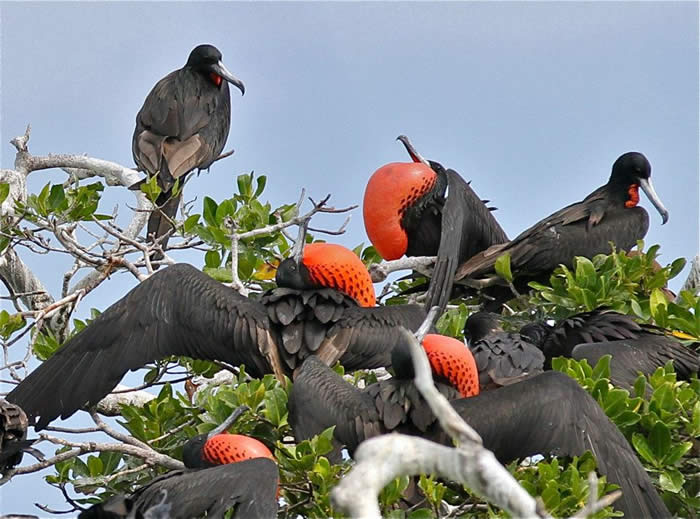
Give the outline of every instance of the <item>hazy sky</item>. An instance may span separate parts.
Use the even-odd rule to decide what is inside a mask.
[[[405,132],[423,155],[459,171],[483,197],[499,208],[496,217],[511,237],[556,210],[580,199],[607,181],[613,161],[625,151],[640,150],[651,160],[655,188],[671,214],[666,226],[643,195],[641,204],[650,210],[651,224],[646,243],[661,243],[662,263],[698,253],[698,6],[697,2],[663,2],[421,3],[1,3],[1,167],[12,167],[15,151],[7,142],[32,123],[31,153],[82,153],[132,166],[131,143],[135,115],[154,82],[185,63],[190,50],[199,43],[213,43],[222,51],[225,65],[246,84],[245,97],[232,89],[232,123],[228,146],[237,152],[188,184],[186,198],[198,197],[197,212],[206,193],[220,200],[233,194],[236,175],[253,170],[269,175],[267,197],[274,206],[295,201],[302,186],[317,199],[330,192],[336,206],[361,203],[365,182],[383,163],[409,160],[395,137]],[[0,490],[2,512],[34,512],[37,500],[61,508],[63,499],[40,480],[44,474],[17,478]],[[105,308],[133,284],[131,276],[119,275],[121,282],[108,282],[83,302],[76,315],[83,318],[91,307]],[[57,295],[68,262],[22,255]],[[367,240],[358,209],[345,236],[338,241],[351,247]],[[133,205],[133,197],[122,189],[106,188],[104,213],[117,203]],[[66,178],[61,172],[37,172],[28,177],[32,189]]]

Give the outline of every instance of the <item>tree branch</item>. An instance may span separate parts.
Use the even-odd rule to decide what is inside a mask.
[[[368,269],[374,283],[384,281],[388,275],[396,271],[405,270],[415,270],[427,276],[431,275],[431,270],[428,268],[434,264],[436,258],[428,256],[417,256],[415,257],[405,257],[397,260],[387,261],[370,265]]]

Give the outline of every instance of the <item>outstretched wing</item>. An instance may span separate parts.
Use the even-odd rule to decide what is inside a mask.
[[[227,509],[235,507],[234,518],[263,518],[272,519],[277,516],[277,494],[279,475],[277,466],[274,461],[264,458],[258,458],[199,470],[182,472],[178,471],[173,475],[167,474],[155,480],[132,496],[135,508],[143,513],[152,506],[160,503],[163,489],[168,491],[164,503],[171,505],[170,512],[171,519],[188,519],[202,516],[206,513],[206,518],[223,518]]]
[[[485,447],[491,450],[502,463],[537,454],[548,454],[564,456],[579,456],[589,449],[594,454],[601,474],[606,475],[608,481],[620,485],[623,495],[613,506],[624,511],[626,517],[667,517],[671,515],[656,491],[650,479],[629,444],[619,430],[608,418],[594,399],[572,379],[560,372],[547,372],[522,382],[482,393],[478,396],[450,402],[460,415],[481,435]],[[444,444],[451,445],[451,439],[437,426],[429,437]]]
[[[698,373],[700,366],[700,360],[698,354],[670,337],[649,333],[642,333],[639,338],[595,343],[580,344],[573,349],[572,357],[578,360],[585,359],[593,366],[605,355],[611,355],[610,370],[611,381],[614,385],[631,390],[640,373],[646,375],[653,374],[656,369],[665,365],[668,361],[672,361],[679,378],[688,379],[692,373]]]
[[[309,356],[295,372],[293,386],[289,396],[289,421],[297,441],[308,439],[322,432],[329,427],[336,426],[334,436],[342,445],[346,445],[351,453],[364,439],[384,433],[378,412],[371,397],[346,381],[315,356]]]
[[[110,392],[128,370],[134,370],[152,361],[175,355],[207,360],[220,360],[235,365],[243,363],[254,377],[281,370],[265,307],[242,296],[189,265],[178,264],[158,272],[133,289],[59,349],[54,356],[44,362],[7,396],[8,400],[21,406],[30,418],[40,416],[36,428],[41,429],[58,416],[66,418],[85,405],[92,406]]]
[[[508,238],[485,203],[478,197],[467,182],[455,170],[449,169],[446,172],[448,183],[448,195],[442,210],[441,233],[439,249],[428,292],[426,308],[438,305],[442,311],[450,298],[454,276],[458,265],[479,252],[495,244],[506,242]]]
[[[400,328],[402,327],[415,332],[427,316],[424,308],[418,305],[395,305],[367,308],[357,306],[345,308],[342,315],[329,330],[318,351],[318,355],[327,365],[332,365],[338,360],[349,371],[360,369],[370,369],[391,366],[391,352],[398,343],[405,340]]]

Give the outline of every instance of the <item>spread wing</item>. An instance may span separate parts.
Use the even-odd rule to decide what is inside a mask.
[[[132,290],[66,343],[49,359],[43,363],[7,396],[8,400],[21,406],[29,417],[40,417],[36,428],[42,428],[58,416],[66,418],[85,405],[92,406],[110,392],[128,370],[134,370],[152,361],[175,355],[207,360],[221,360],[234,365],[245,364],[251,374],[257,376],[280,369],[275,343],[265,310],[261,305],[242,296],[189,265],[178,264],[158,272]]]
[[[693,373],[698,373],[700,366],[700,360],[698,354],[672,338],[662,335],[644,333],[639,338],[595,343],[580,344],[573,349],[572,357],[578,360],[585,358],[593,366],[605,355],[611,355],[610,371],[611,381],[614,385],[631,390],[640,373],[646,375],[653,374],[656,369],[663,366],[671,360],[679,377],[686,379]]]
[[[135,494],[135,507],[139,510],[143,511],[160,502],[163,488],[168,491],[166,502],[171,505],[171,519],[188,519],[202,516],[206,513],[206,518],[223,518],[226,510],[235,506],[234,518],[275,518],[277,514],[277,494],[279,476],[277,466],[271,459],[258,458],[200,470],[183,472],[177,470],[175,475],[166,474]]]
[[[441,232],[439,249],[428,292],[426,308],[439,305],[442,311],[450,298],[454,276],[458,265],[480,252],[495,244],[499,244],[508,241],[507,236],[494,217],[491,211],[457,172],[449,168],[446,172],[448,183],[448,195],[442,210]]]
[[[341,317],[327,332],[326,338],[320,346],[318,355],[327,365],[333,365],[337,359],[349,371],[360,369],[370,369],[391,366],[391,351],[403,338],[401,326],[415,332],[427,316],[424,308],[418,305],[395,305],[369,308],[356,306],[345,308]]]
[[[351,452],[366,438],[381,434],[383,430],[379,415],[371,397],[346,381],[314,355],[306,359],[300,368],[295,371],[293,385],[289,397],[289,421],[297,441],[308,439],[322,432],[329,427],[336,426],[334,436],[342,445],[346,445]]]
[[[560,372],[547,372],[521,382],[482,393],[475,397],[450,402],[460,415],[481,435],[485,447],[493,451],[499,461],[506,462],[537,454],[548,454],[564,456],[579,456],[589,449],[595,455],[600,473],[607,476],[608,481],[620,485],[623,495],[613,506],[624,511],[626,517],[667,517],[671,515],[656,491],[650,479],[630,446],[619,430],[608,418],[594,399],[573,380]],[[430,438],[451,446],[451,441],[437,426]]]

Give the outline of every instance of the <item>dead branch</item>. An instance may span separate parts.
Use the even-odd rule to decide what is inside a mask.
[[[417,256],[415,257],[405,257],[397,260],[387,261],[370,265],[368,269],[374,283],[384,281],[391,273],[402,270],[414,270],[429,277],[431,273],[431,267],[435,261],[436,257],[424,256]]]

